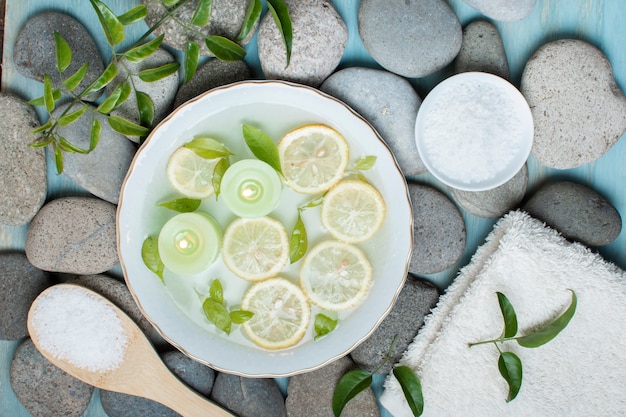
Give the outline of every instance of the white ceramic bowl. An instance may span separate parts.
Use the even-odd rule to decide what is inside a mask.
[[[500,77],[483,72],[469,72],[455,75],[439,83],[426,97],[421,105],[416,119],[415,134],[417,149],[424,164],[434,177],[453,188],[469,191],[482,191],[495,188],[510,180],[522,167],[527,160],[532,148],[534,129],[532,114],[524,97],[512,84]]]
[[[405,280],[412,247],[412,213],[405,180],[392,154],[373,128],[362,118],[340,101],[309,87],[279,81],[248,81],[214,89],[180,107],[155,128],[137,153],[123,186],[118,209],[118,250],[126,281],[141,310],[167,340],[189,356],[218,370],[250,377],[268,377],[287,376],[317,368],[349,352],[372,333],[391,308]],[[188,290],[189,283],[165,271],[165,285],[142,263],[141,248],[146,236],[157,235],[164,222],[176,214],[156,204],[176,196],[165,175],[167,160],[175,149],[199,135],[209,135],[221,141],[236,154],[232,161],[252,157],[241,135],[241,124],[250,124],[260,128],[276,140],[289,130],[309,123],[325,123],[344,135],[350,146],[352,164],[365,154],[378,157],[373,169],[365,172],[366,177],[381,193],[387,205],[386,219],[381,229],[370,241],[358,245],[368,257],[373,267],[373,283],[365,300],[353,310],[341,314],[338,327],[327,336],[314,341],[312,324],[301,342],[291,348],[273,351],[258,347],[249,341],[237,325],[229,336],[218,330],[201,314],[199,297]],[[235,277],[224,265],[220,257],[208,272],[191,278],[198,290],[205,291],[213,278],[218,277],[223,283],[226,301],[233,307],[238,304],[250,283]],[[312,196],[303,196],[285,188],[278,207],[270,216],[279,219],[289,232],[295,223],[297,212],[296,207],[310,200]],[[219,199],[211,198],[203,201],[200,210],[210,213],[224,229],[235,217]],[[309,235],[309,247],[326,238],[319,221],[319,207],[304,211],[303,216]],[[281,274],[297,283],[300,261],[287,267]],[[312,317],[318,312],[313,308]]]

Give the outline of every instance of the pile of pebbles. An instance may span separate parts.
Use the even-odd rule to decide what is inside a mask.
[[[377,330],[349,355],[312,372],[291,378],[282,384],[272,379],[250,379],[214,371],[174,350],[143,317],[124,282],[105,274],[119,263],[116,246],[115,213],[121,186],[138,144],[102,124],[102,140],[91,155],[67,155],[64,174],[92,195],[60,197],[47,201],[45,156],[43,150],[30,148],[31,130],[41,123],[23,98],[0,92],[0,225],[11,226],[29,225],[24,252],[0,252],[0,340],[24,340],[15,353],[10,372],[12,389],[28,411],[37,416],[79,416],[85,411],[94,390],[49,364],[27,338],[26,316],[31,303],[42,290],[58,282],[72,281],[100,292],[133,317],[161,353],[166,365],[192,388],[241,416],[329,416],[333,390],[342,373],[357,367],[373,372],[387,355],[391,339],[398,336],[390,357],[397,362],[439,299],[439,290],[422,278],[455,267],[466,248],[466,230],[462,210],[474,216],[497,219],[511,209],[522,208],[572,239],[594,247],[610,244],[619,235],[622,225],[620,215],[607,199],[584,185],[562,180],[543,184],[529,196],[527,165],[508,183],[487,192],[470,192],[428,185],[422,178],[427,173],[415,146],[413,127],[422,100],[406,77],[422,77],[453,66],[455,72],[484,71],[509,79],[509,70],[503,43],[495,26],[487,21],[474,21],[463,28],[445,1],[397,2],[362,0],[358,13],[359,33],[368,52],[380,64],[381,69],[354,67],[337,70],[349,36],[342,18],[328,0],[287,0],[294,31],[292,62],[285,68],[285,49],[270,14],[259,22],[258,43],[262,74],[256,74],[243,62],[206,61],[189,84],[178,86],[178,74],[140,87],[154,99],[157,122],[185,101],[214,87],[259,76],[303,83],[319,89],[347,103],[374,126],[394,154],[407,180],[414,216],[414,246],[406,283],[394,306]],[[626,98],[613,79],[610,63],[599,49],[581,40],[560,40],[543,45],[528,61],[519,87],[532,108],[536,129],[533,156],[544,166],[565,169],[589,163],[604,155],[626,130]],[[59,30],[72,46],[75,62],[90,62],[86,83],[104,69],[96,44],[82,24],[64,13],[48,12],[33,17],[23,26],[15,45],[15,65],[22,75],[41,81],[44,74],[56,74],[52,31]],[[100,391],[101,404],[109,416],[177,415],[158,403],[122,394]],[[216,25],[206,33],[236,35],[248,1],[213,1]],[[465,0],[489,18],[504,21],[520,20],[532,11],[536,0],[524,0],[507,7],[494,0]],[[373,391],[366,390],[348,405],[343,416],[380,416]],[[63,127],[62,136],[80,146],[86,146],[90,119]],[[177,49],[184,34],[176,25],[163,27],[165,43]],[[155,66],[175,60],[164,48],[140,65]],[[163,12],[155,0],[143,0],[150,8],[149,20],[156,21]],[[130,102],[116,110],[118,115],[139,121]],[[389,373],[389,365],[378,372]]]

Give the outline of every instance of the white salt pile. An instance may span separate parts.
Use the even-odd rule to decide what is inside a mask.
[[[39,296],[31,312],[30,325],[37,335],[40,348],[48,352],[56,358],[68,361],[75,366],[89,370],[102,372],[115,369],[119,366],[123,359],[127,343],[127,337],[124,331],[121,320],[117,316],[114,310],[101,299],[78,287],[62,286],[56,286],[50,288]]]

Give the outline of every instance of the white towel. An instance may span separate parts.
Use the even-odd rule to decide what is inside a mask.
[[[411,367],[421,379],[424,398],[424,416],[510,416],[626,416],[626,273],[580,244],[568,242],[556,232],[525,213],[514,211],[499,220],[484,245],[479,248],[468,266],[464,267],[428,317],[425,324],[399,362]],[[502,349],[516,353],[523,363],[523,381],[518,397],[507,404],[508,385],[498,371],[498,351],[492,343],[468,348],[468,343],[497,338],[501,335],[504,326],[495,291],[503,292],[516,310],[520,334],[561,314],[571,301],[569,289],[575,290],[578,300],[577,310],[569,325],[554,339],[539,348],[524,348],[513,342],[507,342]],[[395,417],[412,416],[396,379],[391,375],[386,380],[381,402]]]

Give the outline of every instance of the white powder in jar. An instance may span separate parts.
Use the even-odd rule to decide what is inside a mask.
[[[75,366],[89,370],[102,372],[115,369],[119,366],[123,359],[127,343],[127,338],[121,321],[113,310],[102,300],[90,294],[81,288],[63,287],[51,287],[37,299],[36,305],[31,313],[30,323],[37,335],[40,348],[48,352],[56,358],[68,361]]]
[[[505,90],[490,82],[473,80],[460,82],[444,91],[431,106],[424,121],[423,134],[423,145],[431,164],[443,175],[453,180],[468,184],[472,184],[491,180],[508,167],[520,151],[520,144],[523,140],[523,121],[519,115],[513,97]]]

